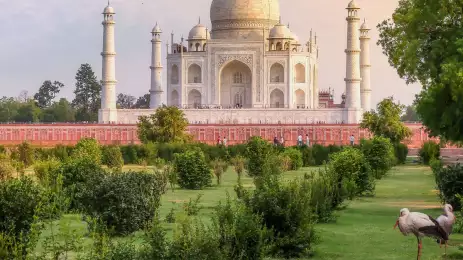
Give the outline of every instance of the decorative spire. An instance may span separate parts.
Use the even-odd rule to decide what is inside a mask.
[[[201,17],[199,15],[198,24],[201,24]]]
[[[281,19],[281,14],[279,17],[279,23],[280,25],[282,20]]]

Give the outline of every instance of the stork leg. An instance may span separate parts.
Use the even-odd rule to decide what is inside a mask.
[[[422,242],[420,238],[418,238],[418,251],[417,260],[420,260],[421,254]]]
[[[447,250],[448,242],[446,239],[445,244],[445,250],[444,254],[446,257],[447,253]]]

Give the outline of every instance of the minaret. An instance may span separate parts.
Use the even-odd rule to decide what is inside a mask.
[[[365,20],[360,29],[360,41],[361,53],[360,57],[361,77],[362,78],[360,90],[361,94],[361,105],[365,113],[371,110],[371,91],[370,72],[371,68],[370,59],[370,39],[369,33],[370,29],[367,24]]]
[[[114,17],[115,13],[113,8],[110,6],[108,0],[108,5],[103,11],[104,20],[102,23],[104,29],[103,38],[102,65],[102,78],[101,83],[102,85],[101,108],[99,112],[99,123],[112,123],[117,122],[116,93],[116,84],[117,82],[115,76],[115,59],[116,55],[115,48],[115,24]]]
[[[150,109],[156,109],[162,105],[162,100],[161,102],[163,92],[162,87],[162,70],[163,68],[161,62],[161,34],[162,32],[160,28],[157,23],[156,24],[152,31],[152,56],[150,70],[151,68],[151,77],[150,100]]]
[[[355,0],[352,0],[347,7],[348,12],[347,23],[347,47],[345,51],[346,55],[346,76],[345,80],[346,84],[346,94],[347,98],[345,106],[347,112],[345,121],[350,124],[355,124],[360,122],[362,115],[360,92],[360,85],[361,81],[360,72],[360,52],[359,25],[360,19],[358,15],[359,8]]]

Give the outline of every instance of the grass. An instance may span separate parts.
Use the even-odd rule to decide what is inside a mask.
[[[358,199],[350,203],[345,210],[339,212],[339,219],[334,223],[316,225],[322,242],[316,246],[316,253],[312,259],[322,260],[361,259],[386,259],[390,260],[411,259],[416,257],[417,244],[414,236],[405,237],[397,230],[392,229],[401,208],[407,207],[412,211],[417,211],[429,214],[435,217],[441,214],[440,205],[434,189],[434,180],[431,172],[428,167],[407,165],[395,168],[382,180],[378,182],[375,197]],[[231,168],[223,176],[222,184],[202,191],[192,191],[175,189],[172,193],[171,189],[163,196],[160,214],[163,220],[173,207],[179,215],[183,210],[183,203],[195,198],[200,193],[204,194],[200,203],[203,208],[197,216],[207,222],[210,218],[214,207],[220,200],[224,200],[228,192],[233,198],[237,176]],[[443,251],[434,240],[428,238],[423,240],[422,260],[431,260],[442,259]],[[458,247],[463,244],[463,234],[452,234],[450,239],[447,259],[463,259],[463,255],[458,252]],[[65,215],[64,219],[70,219],[71,227],[85,234],[86,224],[78,219],[78,215]],[[317,168],[304,168],[300,170],[285,173],[285,178],[295,178]],[[252,187],[252,180],[247,177],[242,177],[244,187]],[[176,224],[164,224],[170,235]],[[141,243],[141,232],[134,234],[135,242]],[[126,167],[132,170],[142,169],[141,167]],[[85,244],[90,242],[87,238]],[[49,229],[44,232],[49,233]]]

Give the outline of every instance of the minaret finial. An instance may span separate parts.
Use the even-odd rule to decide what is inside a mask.
[[[108,0],[108,6],[110,6],[110,0]]]
[[[199,15],[198,24],[201,24],[201,17]]]
[[[281,17],[281,16],[279,16],[279,24],[281,24],[281,20],[282,22]]]

